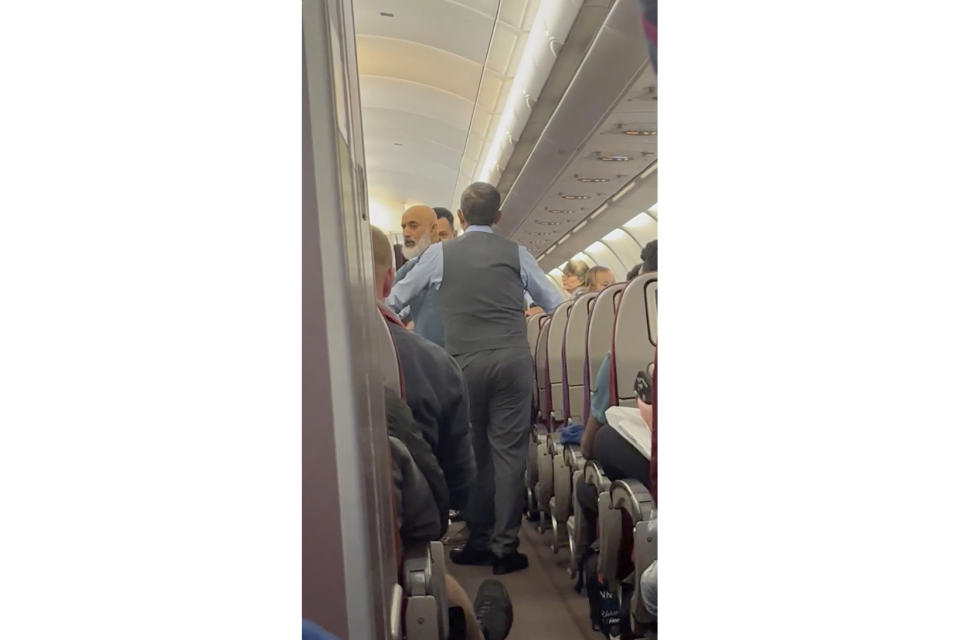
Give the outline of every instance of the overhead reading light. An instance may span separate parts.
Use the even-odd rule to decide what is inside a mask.
[[[589,199],[591,196],[583,195],[577,195],[568,194],[560,196],[564,199],[569,200],[582,200]]]
[[[553,226],[561,224],[560,222],[554,221],[550,221],[536,220],[534,221],[538,224],[545,225],[549,225]]]
[[[630,156],[622,155],[602,155],[597,158],[601,161],[616,162],[621,162],[633,160]]]
[[[637,136],[656,136],[658,131],[650,130],[645,130],[629,129],[622,132],[624,135]]]
[[[547,210],[551,213],[556,214],[573,214],[574,212],[573,210],[551,209]]]
[[[576,180],[583,183],[602,183],[609,182],[609,178],[588,178],[580,177]]]

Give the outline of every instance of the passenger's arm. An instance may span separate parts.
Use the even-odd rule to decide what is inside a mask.
[[[580,449],[581,453],[586,459],[591,460],[594,458],[593,451],[593,445],[597,432],[603,425],[590,415],[581,438]]]
[[[593,459],[593,444],[596,434],[600,427],[606,425],[605,411],[610,405],[609,383],[610,371],[610,355],[608,352],[602,361],[597,373],[597,379],[591,397],[590,413],[581,440],[581,453],[588,459]]]
[[[422,255],[419,261],[415,264],[401,281],[395,283],[385,302],[394,312],[398,312],[408,305],[415,296],[428,287],[438,285],[442,282],[443,272],[443,264],[442,243],[437,243],[430,246]]]
[[[476,476],[476,468],[470,421],[468,390],[460,367],[452,357],[448,357],[449,368],[443,372],[443,383],[446,389],[446,397],[442,398],[444,411],[440,425],[439,444],[439,462],[445,474],[449,492],[451,509],[461,509],[466,506],[469,490]]]
[[[546,313],[551,314],[564,301],[564,297],[539,266],[534,258],[525,247],[519,246],[519,255],[522,281],[524,287],[536,304],[544,309]]]

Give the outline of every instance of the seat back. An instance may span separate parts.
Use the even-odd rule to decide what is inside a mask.
[[[531,354],[535,360],[537,345],[541,328],[541,320],[545,315],[541,313],[539,313],[527,319],[527,339],[531,350]]]
[[[551,394],[551,387],[549,383],[549,372],[548,345],[547,340],[552,320],[549,316],[541,323],[535,358],[537,387],[538,393],[540,418],[545,425],[550,426]]]
[[[636,394],[634,382],[638,372],[644,371],[652,376],[656,342],[656,298],[657,274],[653,272],[639,276],[624,289],[614,325],[613,348],[611,366],[611,403],[620,405],[629,404],[635,405]]]
[[[388,321],[381,310],[379,316],[378,329],[374,338],[374,348],[377,358],[378,368],[384,380],[384,385],[397,391],[401,396],[405,398],[403,382],[399,359],[393,339],[387,324]]]
[[[587,363],[584,382],[584,395],[587,409],[589,413],[590,393],[591,389],[595,387],[597,372],[606,354],[611,351],[614,320],[616,315],[616,301],[627,283],[615,283],[599,293],[593,302],[589,318],[587,334],[587,349],[586,353]]]
[[[551,388],[551,406],[553,418],[558,421],[563,421],[568,417],[567,408],[568,404],[566,391],[563,383],[564,379],[563,350],[565,331],[568,321],[570,309],[575,301],[569,300],[558,306],[551,316],[550,328],[548,334],[548,345],[549,381]]]
[[[584,392],[587,330],[590,313],[597,293],[588,293],[577,298],[571,308],[566,328],[566,333],[564,342],[565,382],[569,409],[568,413],[569,417],[582,424],[586,423]]]

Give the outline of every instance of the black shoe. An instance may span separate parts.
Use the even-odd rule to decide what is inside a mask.
[[[461,548],[451,550],[450,554],[450,558],[453,563],[461,565],[487,565],[491,564],[494,558],[492,553],[488,550],[473,548],[469,546],[465,546]]]
[[[474,607],[478,621],[487,640],[504,640],[511,629],[513,620],[513,614],[512,605],[509,594],[503,584],[497,580],[487,579],[479,586],[474,603]]]
[[[529,565],[527,556],[521,553],[515,551],[503,557],[498,557],[494,556],[493,561],[493,574],[498,575],[505,574],[520,570],[526,569]]]

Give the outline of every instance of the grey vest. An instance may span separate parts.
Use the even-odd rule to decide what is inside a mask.
[[[466,232],[460,237],[443,243],[443,278],[439,291],[439,300],[443,315],[446,348],[453,356],[492,349],[522,347],[528,349],[524,311],[524,296],[519,258],[518,244],[492,233],[478,232]]]

